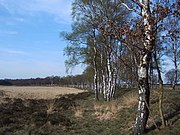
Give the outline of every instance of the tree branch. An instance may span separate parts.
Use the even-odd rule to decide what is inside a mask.
[[[134,8],[130,8],[127,4],[123,3],[121,4],[124,5],[128,10],[136,12],[137,14],[141,16],[141,13],[135,9]]]

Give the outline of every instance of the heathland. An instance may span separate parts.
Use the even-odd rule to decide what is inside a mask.
[[[138,100],[137,89],[118,89],[115,99],[109,102],[103,101],[95,101],[93,91],[85,91],[73,88],[57,87],[16,87],[13,86],[9,87],[0,87],[0,135],[121,135],[125,135],[132,134],[133,125],[135,120],[134,119],[136,115],[137,111],[137,104]],[[152,89],[151,92],[150,115],[147,126],[148,129],[147,134],[150,135],[177,135],[180,131],[180,91],[165,90],[164,92],[163,107],[165,118],[167,122],[168,126],[162,129],[158,108],[158,97],[159,92],[158,89]],[[160,127],[159,129],[156,127]]]

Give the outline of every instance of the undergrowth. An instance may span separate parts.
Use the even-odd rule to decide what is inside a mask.
[[[138,96],[136,89],[119,89],[115,99],[109,102],[103,101],[95,101],[94,97],[94,93],[90,92],[81,93],[76,95],[71,94],[64,96],[51,100],[34,100],[8,99],[8,98],[3,100],[7,101],[0,104],[0,134],[23,135],[27,134],[28,135],[131,135],[137,111]],[[180,131],[180,122],[179,118],[180,114],[180,91],[173,91],[165,90],[164,95],[163,105],[163,109],[165,114],[165,118],[167,122],[167,127],[162,128],[159,114],[158,109],[158,90],[151,90],[150,114],[147,126],[148,129],[147,132],[148,135],[177,135]],[[155,129],[154,122],[158,125],[159,129]]]

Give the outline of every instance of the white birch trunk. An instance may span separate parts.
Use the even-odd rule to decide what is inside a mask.
[[[98,86],[97,81],[98,83],[97,78],[97,68],[96,59],[96,55],[95,53],[93,61],[94,67],[94,85],[95,95],[95,99],[98,100],[99,100],[98,95],[98,88],[97,84]],[[95,50],[96,50],[95,46],[94,49]]]
[[[101,61],[101,73],[102,77],[101,80],[102,78],[101,83],[101,90],[104,98],[105,100],[107,95],[106,94],[106,81],[107,83],[106,78],[106,71],[105,73],[106,69],[105,71],[106,68],[104,66],[104,62],[105,58],[103,58],[103,53],[102,51],[100,55]]]
[[[111,94],[113,99],[115,94],[116,89],[116,85],[117,77],[118,72],[116,71],[118,71],[117,68],[118,67],[114,67],[113,79],[112,84],[112,91]]]
[[[106,99],[106,79],[105,74],[102,75],[103,79],[102,77],[103,85],[103,91],[104,99]]]
[[[139,76],[138,80],[139,90],[139,96],[138,109],[138,113],[136,117],[136,120],[134,130],[134,134],[137,135],[142,135],[145,131],[147,122],[149,115],[149,109],[148,111],[149,103],[150,92],[149,88],[148,75],[149,64],[153,46],[153,39],[152,34],[153,30],[152,29],[152,24],[153,26],[150,10],[149,0],[141,0],[139,1],[142,7],[142,16],[144,24],[145,36],[144,44],[144,48],[141,52],[140,62],[138,76]]]
[[[99,64],[101,64],[101,68],[99,72],[102,74],[99,76],[102,76],[98,78],[101,78],[100,85],[100,93],[103,94],[104,92],[103,88],[104,89],[103,77],[104,73],[103,64],[103,55],[101,51],[100,58],[101,63]]]
[[[108,77],[108,81],[107,94],[107,101],[110,101],[111,95],[111,89],[112,89],[111,85],[112,81],[112,75],[110,61],[110,57],[109,55],[107,59],[107,63]]]

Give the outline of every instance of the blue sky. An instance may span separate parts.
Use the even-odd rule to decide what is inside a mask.
[[[13,79],[18,78],[29,78],[44,77],[54,75],[62,76],[67,75],[65,67],[64,62],[66,58],[63,54],[63,49],[68,44],[59,37],[59,33],[62,31],[71,31],[71,4],[72,0],[0,0],[0,63],[0,79],[9,78]],[[80,66],[73,70],[72,74],[78,74],[82,72],[82,67]]]

